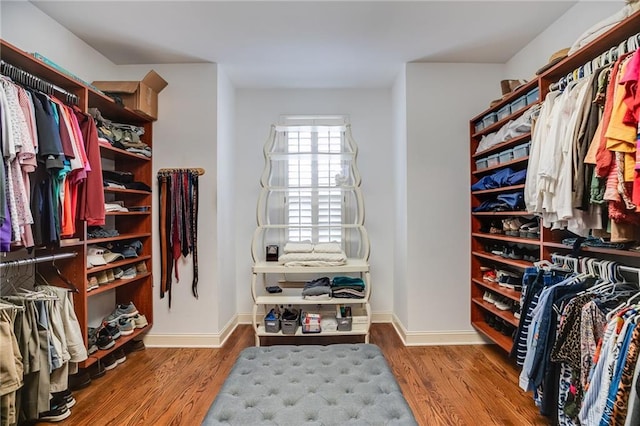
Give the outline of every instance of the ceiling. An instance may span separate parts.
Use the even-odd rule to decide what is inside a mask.
[[[576,3],[575,1],[253,1],[57,1],[31,1],[40,9],[116,64],[135,64],[213,62],[220,64],[236,87],[338,87],[389,87],[402,66],[406,62],[465,62],[504,63]]]

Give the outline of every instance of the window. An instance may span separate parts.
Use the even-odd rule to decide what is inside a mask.
[[[286,132],[286,148],[288,153],[302,154],[289,156],[287,162],[286,185],[289,189],[285,210],[287,224],[300,226],[289,228],[288,241],[342,242],[342,228],[344,203],[342,191],[336,183],[336,176],[342,176],[344,163],[341,154],[344,150],[345,140],[344,126],[322,125],[324,126],[290,126]]]

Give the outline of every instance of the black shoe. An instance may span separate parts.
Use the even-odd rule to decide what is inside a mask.
[[[125,362],[126,360],[126,356],[123,349],[121,348],[114,350],[113,354],[117,364],[120,364]]]
[[[47,411],[39,414],[38,420],[41,421],[58,422],[63,420],[67,418],[71,415],[71,412],[67,406],[66,403],[62,397],[58,396],[59,397],[53,397],[50,401],[50,409]]]
[[[115,323],[105,323],[103,329],[105,329],[109,334],[112,338],[114,340],[115,340],[121,337],[121,335],[119,327],[117,326],[117,322]]]
[[[56,399],[56,408],[59,404],[60,406],[59,402],[62,402],[69,408],[73,407],[76,403],[76,402],[75,398],[71,395],[71,390],[67,389],[67,390],[60,392],[52,393],[52,401]]]
[[[86,371],[79,371],[77,374],[69,375],[69,388],[73,391],[85,388],[91,384],[91,378]]]
[[[102,350],[106,350],[111,348],[115,345],[115,341],[114,343],[113,338],[109,332],[106,328],[102,328],[99,332],[98,334],[97,343],[98,348]]]
[[[105,370],[110,370],[115,368],[118,364],[115,357],[112,352],[101,359]]]
[[[90,376],[92,380],[99,378],[105,375],[106,373],[102,360],[99,359],[96,363],[92,365],[87,369]]]
[[[129,342],[124,346],[125,353],[129,353],[134,352],[145,350],[145,346],[143,341],[141,340],[133,340]]]

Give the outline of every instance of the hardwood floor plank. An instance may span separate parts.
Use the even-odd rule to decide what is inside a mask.
[[[419,424],[424,426],[455,425],[498,425],[502,426],[547,425],[548,421],[540,415],[529,394],[522,392],[517,385],[519,371],[507,358],[503,351],[489,345],[455,346],[404,347],[391,324],[373,324],[369,341],[381,348]],[[144,351],[128,354],[126,361],[87,388],[74,392],[77,403],[72,409],[72,416],[57,425],[117,425],[190,426],[200,424],[241,351],[255,343],[251,326],[242,325],[235,330],[224,347],[217,349],[195,348],[149,348]],[[307,344],[312,342],[308,338],[288,340],[287,344]],[[332,340],[321,339],[312,343],[325,344]]]

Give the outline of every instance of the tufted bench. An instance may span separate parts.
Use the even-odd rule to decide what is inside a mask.
[[[313,345],[301,346],[250,347],[241,352],[235,364],[203,421],[203,425],[357,425],[417,425],[414,417],[381,351],[377,346],[369,344],[337,344],[326,346]]]

